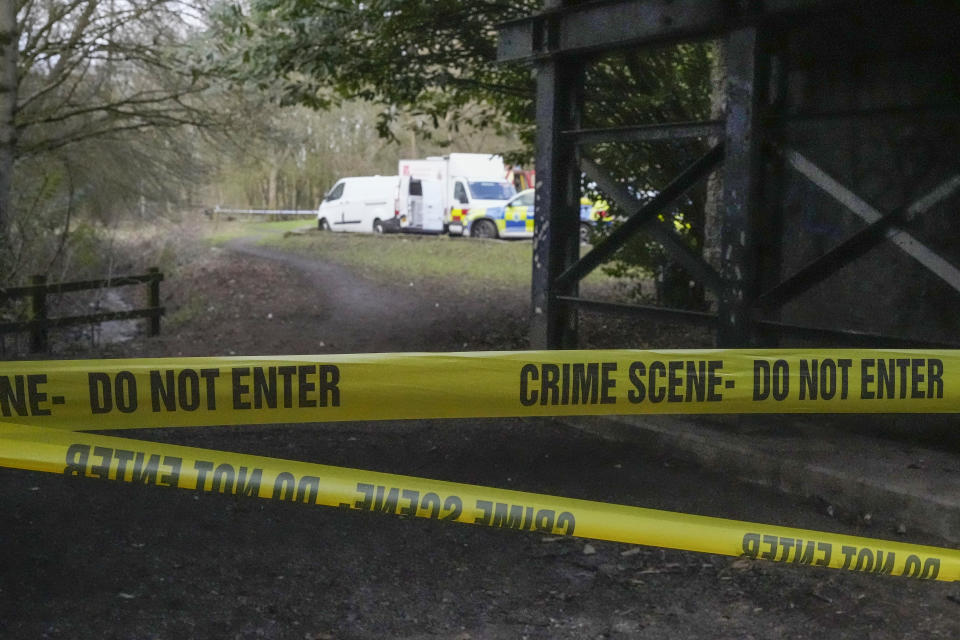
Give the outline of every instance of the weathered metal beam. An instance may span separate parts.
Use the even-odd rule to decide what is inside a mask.
[[[852,0],[767,0],[763,3],[722,0],[621,0],[609,2],[596,2],[542,13],[531,17],[504,23],[499,26],[498,61],[522,61],[555,54],[577,54],[675,41],[700,39],[719,35],[733,28],[760,21],[766,18],[824,8],[836,9],[839,5],[851,4]]]
[[[767,320],[756,320],[755,323],[760,329],[774,332],[778,335],[788,335],[803,339],[823,341],[831,341],[838,347],[908,348],[941,348],[953,349],[960,348],[960,343],[928,341],[864,332],[847,331],[797,325]]]
[[[757,342],[749,309],[757,292],[757,253],[755,243],[755,225],[761,193],[760,182],[760,161],[761,137],[759,113],[765,75],[763,67],[764,62],[756,27],[747,27],[729,33],[726,40],[726,93],[727,97],[725,146],[726,150],[720,222],[720,272],[726,286],[718,301],[719,322],[716,343],[722,347],[749,347]]]
[[[806,265],[789,278],[763,294],[757,299],[757,306],[761,308],[771,308],[779,306],[805,292],[843,267],[865,254],[884,240],[891,229],[896,229],[896,224],[908,217],[919,215],[960,189],[960,175],[952,177],[924,196],[908,206],[901,207],[883,216],[838,245],[820,257]]]
[[[798,126],[806,123],[817,124],[825,121],[900,118],[915,119],[921,116],[927,119],[940,119],[951,120],[960,118],[960,105],[905,105],[817,111],[800,111],[764,116],[764,122],[781,123]]]
[[[700,255],[692,250],[676,233],[671,222],[660,220],[657,215],[677,200],[689,189],[715,169],[723,160],[723,144],[718,144],[691,165],[646,204],[639,203],[626,187],[618,183],[597,165],[584,157],[580,163],[582,171],[598,185],[599,189],[630,214],[629,218],[577,262],[564,271],[557,279],[557,285],[561,287],[577,282],[610,257],[638,230],[643,229],[664,246],[680,264],[705,285],[719,295],[724,287],[718,274]]]
[[[869,223],[874,223],[882,218],[882,214],[849,189],[844,186],[794,149],[784,153],[788,163],[815,185],[842,204],[854,214]],[[888,228],[885,235],[891,242],[949,285],[956,291],[960,291],[960,270],[934,252],[908,232],[895,228]],[[935,196],[939,198],[945,197],[960,185],[960,176],[955,176],[926,196],[923,200]]]
[[[569,296],[558,296],[559,300],[575,306],[581,310],[605,313],[636,316],[644,316],[688,322],[696,324],[714,326],[718,317],[713,313],[647,305],[640,305],[608,302]]]
[[[724,2],[697,0],[649,0],[642,2],[615,2],[601,3],[586,7],[574,7],[562,12],[551,13],[547,12],[527,18],[502,24],[499,28],[498,60],[503,61],[525,60],[557,51],[568,53],[581,53],[592,50],[634,45],[668,37],[679,38],[696,36],[711,33],[722,25],[725,14]],[[556,35],[552,37],[547,32],[556,30]]]
[[[531,349],[573,348],[577,346],[577,315],[555,299],[557,295],[577,295],[577,281],[559,284],[556,277],[579,258],[579,200],[580,178],[576,160],[577,150],[572,141],[562,135],[561,131],[579,126],[579,99],[583,86],[582,69],[579,65],[546,59],[537,65],[537,90],[536,113],[537,122],[536,157],[537,179],[535,198],[532,283]]]
[[[572,137],[575,143],[582,146],[610,142],[635,142],[669,140],[692,138],[703,138],[722,135],[723,129],[723,121],[704,121],[702,122],[686,122],[590,129],[585,129],[565,131],[563,135]]]
[[[785,336],[791,336],[803,339],[831,341],[836,344],[847,347],[906,348],[959,348],[960,343],[935,342],[864,332],[848,331],[798,325],[766,320],[756,320],[757,327]],[[718,317],[712,313],[646,305],[638,305],[615,303],[559,295],[558,299],[583,311],[641,317],[649,317],[710,327],[717,325]]]

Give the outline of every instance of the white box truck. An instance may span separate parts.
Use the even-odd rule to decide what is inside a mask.
[[[396,225],[394,210],[398,190],[399,176],[364,176],[342,178],[328,191],[318,209],[317,218],[319,230],[376,233],[381,233]]]
[[[486,209],[502,208],[515,193],[515,187],[506,178],[506,169],[500,156],[480,153],[452,153],[445,156],[436,156],[415,160],[400,160],[398,164],[399,188],[396,206],[396,213],[404,230],[437,233],[447,231],[452,235],[459,235],[483,228]]]

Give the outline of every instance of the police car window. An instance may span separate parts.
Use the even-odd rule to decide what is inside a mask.
[[[515,196],[515,191],[514,186],[506,182],[492,181],[478,181],[469,183],[470,192],[473,198],[484,200],[505,200]]]
[[[328,201],[334,201],[338,199],[342,196],[344,189],[345,183],[339,183],[330,191],[325,199]]]
[[[533,206],[535,194],[531,191],[531,192],[522,194],[513,202],[517,206]]]
[[[465,204],[469,202],[464,188],[463,183],[458,182],[455,184],[454,197],[458,202]]]
[[[416,196],[422,196],[422,184],[420,180],[411,180],[409,184],[409,195]]]

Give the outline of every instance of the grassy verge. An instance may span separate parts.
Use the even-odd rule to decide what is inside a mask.
[[[206,224],[206,237],[209,242],[217,247],[231,240],[244,237],[259,238],[287,232],[313,228],[316,223],[314,219],[299,217],[294,219],[287,219],[276,221],[256,219],[252,220],[215,221]]]
[[[441,287],[447,292],[469,295],[512,292],[527,295],[531,279],[532,245],[531,240],[495,241],[427,235],[387,234],[382,235],[320,232],[315,229],[313,220],[305,219],[275,221],[254,220],[210,221],[201,233],[214,247],[239,238],[248,238],[275,249],[344,265],[367,278],[390,284],[411,283]],[[581,293],[586,296],[611,300],[625,300],[629,282],[606,275],[598,268],[581,282]]]
[[[269,238],[265,242],[276,247],[318,257],[351,267],[370,277],[393,280],[415,280],[445,278],[457,281],[464,280],[482,283],[500,288],[513,288],[529,281],[531,244],[523,242],[479,242],[468,239],[431,236],[384,235],[318,233],[284,238]]]
[[[449,286],[462,285],[464,294],[478,285],[487,289],[520,291],[529,290],[531,275],[532,245],[531,241],[492,241],[442,236],[341,234],[318,232],[284,237],[267,235],[261,242],[275,248],[324,259],[347,266],[370,278],[393,283],[430,281]],[[612,285],[613,279],[597,271],[587,278],[590,284]]]

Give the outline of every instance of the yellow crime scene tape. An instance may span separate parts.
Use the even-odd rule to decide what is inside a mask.
[[[396,515],[427,518],[562,536],[569,536],[775,561],[929,580],[960,581],[960,551],[888,541],[611,504],[412,477],[98,435],[3,423],[0,427],[0,466],[79,477],[187,489]]]
[[[575,415],[769,413],[952,413],[960,410],[960,351],[894,350],[793,350],[550,351],[389,354],[7,362],[0,365],[0,420],[72,430],[366,420]]]
[[[125,482],[217,492],[562,535],[926,579],[960,581],[960,551],[542,495],[81,433],[76,430],[367,420],[577,415],[696,413],[952,413],[960,410],[960,351],[893,350],[794,350],[548,351],[338,355],[7,362],[0,365],[0,466]]]

